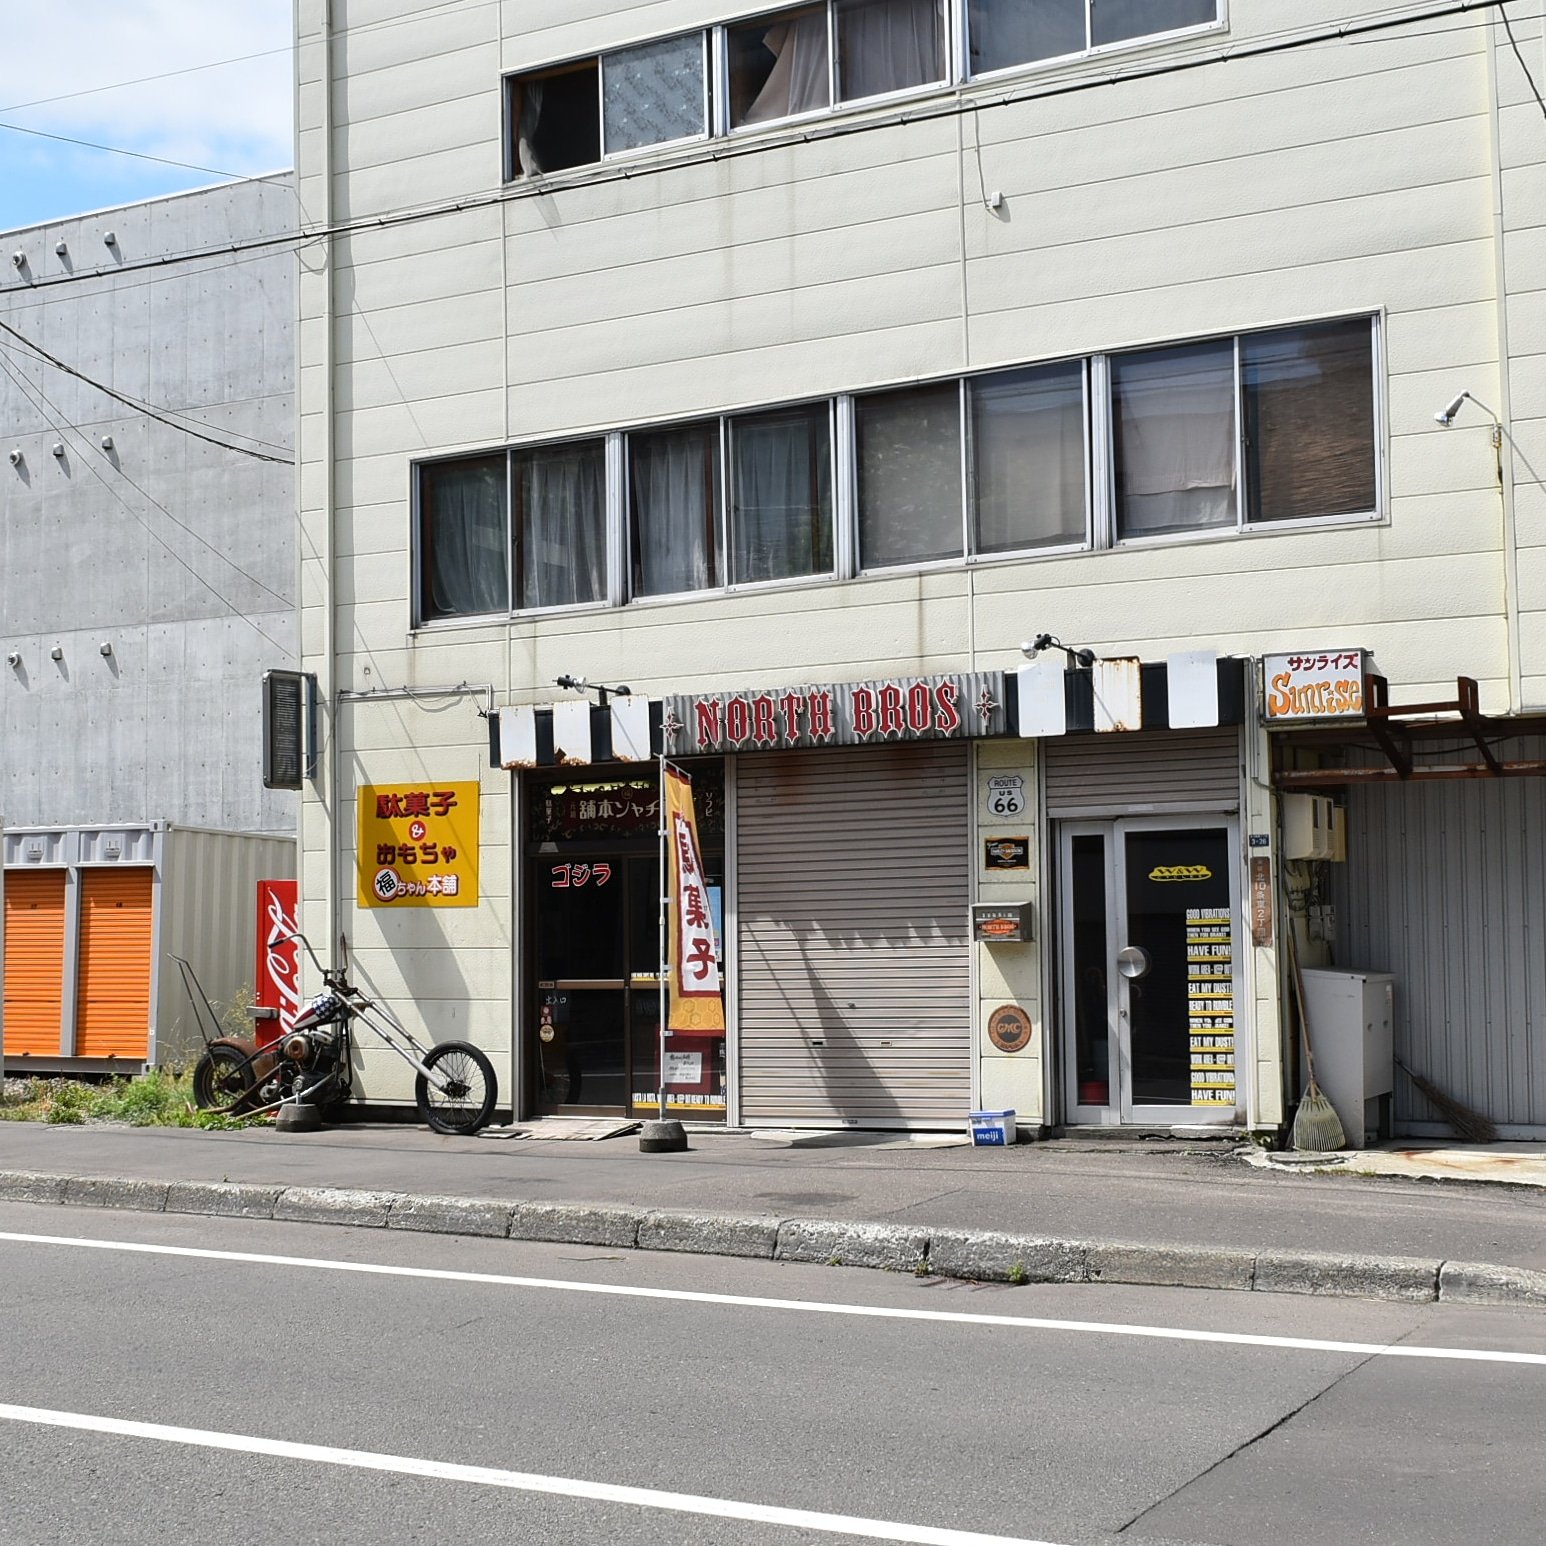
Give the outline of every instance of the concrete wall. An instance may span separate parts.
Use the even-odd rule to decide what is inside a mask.
[[[0,808],[13,826],[163,820],[222,829],[294,831],[296,797],[261,788],[259,686],[263,669],[296,664],[294,469],[209,445],[154,419],[42,359],[9,334],[0,334],[0,591]],[[80,373],[197,429],[285,460],[294,454],[294,257],[287,244],[233,253],[223,248],[295,229],[293,176],[282,173],[0,235],[0,321]],[[158,266],[157,259],[195,252],[210,256]]]

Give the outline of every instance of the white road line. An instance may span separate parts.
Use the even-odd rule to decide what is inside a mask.
[[[775,1506],[394,1455],[21,1406],[0,1404],[0,1419],[200,1447],[611,1503],[923,1546],[1054,1546],[1047,1542]]]
[[[0,1242],[4,1241],[251,1264],[565,1292],[865,1318],[902,1320],[1158,1339],[1291,1350],[1338,1352],[1369,1356],[1546,1366],[1546,1353],[1344,1341],[1133,1324],[875,1306],[583,1282],[535,1277],[310,1258],[88,1238],[0,1232]]]

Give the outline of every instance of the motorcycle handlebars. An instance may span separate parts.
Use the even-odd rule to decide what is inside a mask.
[[[268,941],[268,948],[272,949],[292,940],[298,940],[304,947],[313,964],[321,975],[324,982],[331,987],[343,983],[345,974],[343,969],[336,971],[327,968],[319,959],[305,934],[298,929],[287,933],[276,932]]]

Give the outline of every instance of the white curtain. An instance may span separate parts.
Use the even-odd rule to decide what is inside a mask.
[[[516,465],[520,607],[531,608],[596,602],[605,599],[605,527],[604,442],[592,441],[580,444],[540,449],[519,455]]]
[[[827,15],[824,9],[769,26],[760,43],[775,56],[775,63],[765,83],[740,122],[744,124],[764,123],[829,106],[830,98]]]
[[[521,84],[517,134],[517,153],[518,171],[529,176],[539,175],[545,170],[535,146],[541,115],[545,84],[541,81],[529,81]]]
[[[1233,341],[1224,340],[1113,358],[1112,371],[1119,535],[1131,536],[1234,524],[1235,518],[1236,421]]]
[[[1085,51],[1086,45],[1086,0],[971,0],[969,12],[971,70],[974,74]]]
[[[939,0],[837,0],[839,97],[845,102],[938,81],[943,78],[942,33]]]
[[[717,423],[630,437],[633,529],[634,592],[638,595],[660,595],[703,589],[718,584],[715,535],[716,501]]]
[[[816,409],[738,420],[733,423],[733,578],[739,583],[829,572],[832,567],[830,437],[826,405]]]
[[[979,378],[972,383],[972,450],[977,552],[989,553],[1084,539],[1086,496],[1083,369],[1078,365],[1061,365]]]
[[[420,489],[424,607],[426,617],[477,615],[508,610],[506,535],[506,458],[501,454],[423,468]]]

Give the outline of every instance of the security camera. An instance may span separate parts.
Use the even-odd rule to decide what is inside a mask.
[[[1470,396],[1469,391],[1463,391],[1434,416],[1436,422],[1446,427],[1451,426],[1465,402]]]

